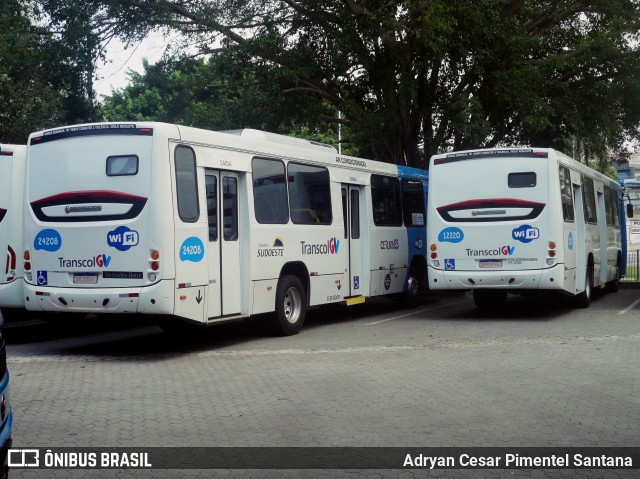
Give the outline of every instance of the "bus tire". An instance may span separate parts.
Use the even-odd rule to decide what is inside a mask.
[[[606,288],[608,292],[616,292],[619,290],[620,274],[621,269],[620,266],[620,256],[619,254],[616,261],[615,270],[615,276],[613,280],[607,283]]]
[[[474,302],[475,302],[477,308],[483,311],[495,311],[505,307],[507,296],[507,290],[497,290],[475,289],[473,291]]]
[[[415,270],[412,268],[409,273],[407,280],[407,290],[404,295],[404,299],[403,304],[405,308],[414,308],[418,305],[418,301],[420,290],[420,282],[417,275]]]
[[[575,306],[579,308],[589,308],[593,295],[593,286],[594,282],[593,277],[593,264],[590,258],[587,267],[585,282],[585,290],[579,294],[575,298]]]
[[[278,282],[276,297],[276,318],[275,325],[278,333],[285,336],[298,334],[304,322],[307,306],[306,292],[299,278],[293,275],[284,275]]]

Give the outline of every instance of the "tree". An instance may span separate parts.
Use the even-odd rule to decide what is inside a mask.
[[[465,0],[266,0],[226,0],[208,3],[197,0],[143,2],[138,0],[83,0],[99,10],[112,35],[143,35],[152,28],[167,27],[180,31],[204,56],[232,52],[269,78],[289,80],[283,93],[302,93],[323,99],[330,107],[327,112],[342,111],[352,140],[361,154],[413,166],[425,166],[425,157],[439,150],[528,143],[543,146],[567,147],[567,138],[581,137],[586,144],[607,145],[617,141],[626,133],[637,134],[640,67],[637,42],[640,11],[638,0],[486,0],[478,3]],[[336,124],[337,117],[324,111],[319,118]]]
[[[62,119],[65,124],[84,122],[96,120],[95,101],[93,82],[97,61],[104,58],[103,42],[108,42],[110,37],[109,32],[110,28],[99,24],[101,18],[90,3],[72,1],[40,0],[34,3],[33,11],[35,18],[39,20],[39,26],[35,29],[47,53],[48,82],[54,87],[64,92],[64,102]]]
[[[60,118],[58,112],[62,109],[62,97],[47,83],[46,72],[40,68],[43,61],[38,38],[30,31],[31,27],[25,11],[18,2],[6,1],[1,4],[0,15],[0,143],[25,143],[30,132],[49,126]]]
[[[80,2],[76,4],[49,0],[34,2],[25,2],[14,0],[5,0],[0,5],[0,125],[0,140],[4,142],[25,143],[30,132],[61,125],[95,120],[93,85],[94,68],[100,53],[101,34],[95,30],[88,4]]]
[[[100,113],[101,118],[106,121],[144,120],[151,121],[161,121],[215,130],[226,130],[253,128],[313,139],[337,146],[337,133],[314,119],[329,113],[337,114],[321,98],[313,97],[301,104],[296,95],[282,93],[291,86],[286,78],[273,78],[262,75],[258,69],[247,68],[245,60],[233,55],[221,55],[205,60],[201,58],[184,58],[178,61],[165,60],[152,65],[145,60],[143,64],[144,73],[129,71],[129,85],[103,98]]]

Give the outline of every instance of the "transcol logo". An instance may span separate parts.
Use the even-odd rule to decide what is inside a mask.
[[[493,256],[509,256],[513,255],[515,251],[515,247],[511,246],[503,246],[493,249],[466,249],[467,256],[473,256],[471,257],[482,256],[488,257]]]
[[[539,229],[526,224],[512,230],[512,238],[523,243],[529,243],[534,240],[538,239],[540,235]]]
[[[112,257],[104,254],[99,254],[94,257],[90,258],[74,259],[69,259],[62,257],[58,257],[59,263],[59,267],[64,268],[107,268],[109,265]]]
[[[301,241],[302,255],[315,255],[338,254],[339,246],[340,242],[337,238],[333,237],[325,243],[316,244],[312,243],[306,243],[305,241]]]

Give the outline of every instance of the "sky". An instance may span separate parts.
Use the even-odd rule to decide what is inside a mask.
[[[146,58],[152,65],[160,60],[167,45],[173,40],[169,37],[164,39],[163,33],[153,32],[142,41],[125,48],[124,44],[115,38],[106,48],[107,62],[99,65],[97,71],[97,78],[94,82],[94,87],[98,100],[103,95],[110,95],[113,89],[123,89],[128,83],[127,71],[132,70],[142,73],[143,69],[143,59]]]

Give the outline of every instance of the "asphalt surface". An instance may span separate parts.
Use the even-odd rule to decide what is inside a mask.
[[[416,310],[400,309],[394,302],[383,299],[348,309],[334,306],[311,310],[301,334],[284,338],[273,336],[267,327],[268,315],[187,335],[167,334],[144,318],[135,316],[35,319],[5,325],[11,384],[11,401],[15,417],[13,433],[14,447],[70,448],[141,447],[420,447],[640,447],[640,289],[626,286],[617,293],[601,295],[588,309],[575,309],[556,296],[510,297],[506,310],[488,315],[477,311],[469,294],[428,294]],[[445,469],[400,468],[389,470],[357,469],[263,470],[216,469],[150,470],[43,470],[13,469],[9,477],[250,477],[490,477],[640,477],[640,470],[548,469]]]

